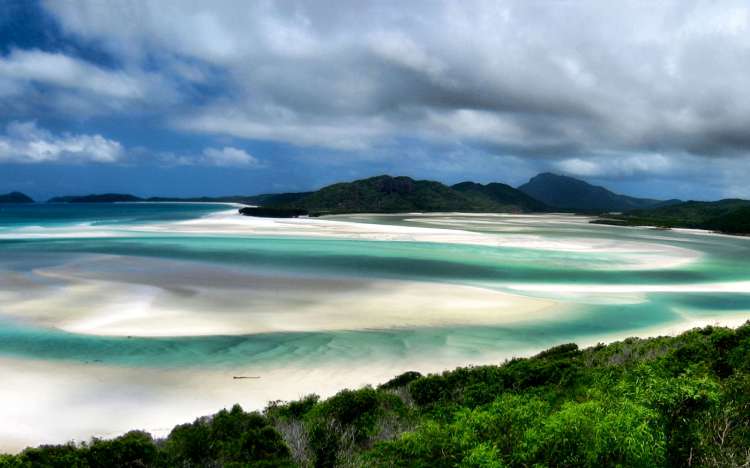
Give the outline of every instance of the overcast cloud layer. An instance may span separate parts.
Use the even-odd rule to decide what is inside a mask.
[[[526,1],[398,2],[301,1],[265,2],[215,1],[51,0],[38,5],[39,19],[54,24],[53,38],[36,39],[24,31],[20,6],[0,19],[9,40],[0,56],[0,104],[5,109],[6,133],[0,137],[0,162],[176,166],[239,167],[247,193],[274,189],[266,183],[269,173],[290,182],[281,188],[306,188],[326,182],[388,171],[453,182],[466,178],[519,183],[540,170],[551,170],[588,178],[637,194],[687,198],[750,197],[750,70],[750,7],[745,1],[579,2]],[[34,152],[27,135],[35,135],[55,149]]]

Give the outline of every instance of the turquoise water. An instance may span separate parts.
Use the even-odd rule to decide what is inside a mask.
[[[3,207],[0,211],[0,350],[0,355],[46,360],[104,363],[119,366],[176,367],[227,367],[252,364],[257,366],[380,359],[389,360],[447,355],[458,356],[469,362],[482,356],[526,352],[569,341],[591,341],[684,321],[686,312],[693,319],[748,315],[750,319],[750,295],[747,291],[723,292],[654,292],[632,300],[632,294],[592,294],[538,293],[537,297],[550,297],[573,307],[564,313],[552,311],[547,319],[496,326],[402,327],[397,323],[384,329],[271,333],[234,336],[131,337],[99,336],[68,332],[3,312],[13,305],[1,292],[18,292],[19,284],[40,296],[65,293],[66,282],[38,272],[61,267],[104,255],[113,258],[85,271],[87,275],[104,276],[133,267],[116,259],[159,261],[166,273],[178,267],[181,275],[207,267],[230,274],[262,274],[294,281],[312,278],[411,281],[479,286],[500,291],[513,291],[512,285],[651,285],[678,286],[750,281],[750,243],[748,239],[640,229],[626,229],[577,223],[506,220],[488,217],[485,224],[476,223],[476,217],[451,216],[452,227],[495,236],[528,236],[532,240],[589,242],[611,241],[613,245],[647,245],[677,258],[689,251],[697,257],[692,262],[673,267],[643,266],[627,250],[569,251],[533,248],[402,241],[361,240],[237,234],[215,235],[147,229],[150,224],[183,221],[230,209],[225,205],[160,204],[117,204],[113,205],[31,205]],[[436,228],[446,217],[357,217],[344,220]],[[88,226],[119,228],[118,237],[86,237]],[[152,279],[133,270],[122,284],[152,284]],[[240,283],[225,287],[228,294],[249,294]],[[36,233],[50,234],[42,238],[27,235],[32,226]],[[65,236],[54,235],[58,227],[68,227]]]
[[[194,203],[115,203],[39,204],[0,204],[0,230],[25,226],[32,226],[49,227],[81,224],[100,225],[124,225],[154,222],[176,221],[192,219],[217,211],[227,209],[227,205]]]

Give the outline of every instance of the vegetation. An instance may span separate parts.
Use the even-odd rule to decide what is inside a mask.
[[[277,201],[263,206],[304,209],[311,213],[324,214],[373,212],[382,213],[451,211],[474,212],[525,212],[543,208],[542,204],[504,184],[492,184],[485,186],[474,184],[472,189],[464,184],[458,186],[450,187],[436,181],[416,180],[406,177],[393,177],[384,175],[346,183],[340,183],[328,186],[294,201],[281,203]]]
[[[542,173],[532,178],[528,183],[521,185],[518,189],[530,196],[560,210],[583,212],[617,212],[649,207],[668,205],[679,202],[678,200],[661,201],[657,200],[632,197],[614,193],[603,187],[593,185],[581,180],[566,176],[548,173]]]
[[[606,224],[638,226],[677,227],[703,229],[732,234],[750,234],[750,201],[735,199],[727,199],[714,202],[703,202],[691,201],[669,206],[645,210],[636,210],[617,215],[611,215],[594,221],[595,223]]]
[[[261,194],[248,197],[245,198],[244,203],[263,206],[279,206],[289,204],[308,196],[314,192],[291,192],[289,193]]]
[[[0,194],[0,203],[12,203],[16,204],[25,203],[32,203],[35,201],[23,193],[14,191],[6,194]]]
[[[750,322],[736,330],[712,327],[696,329],[679,336],[628,340],[581,350],[574,343],[557,346],[528,359],[513,359],[501,365],[462,368],[436,375],[423,376],[415,372],[405,373],[376,388],[345,390],[324,401],[313,395],[294,402],[272,402],[262,414],[244,412],[239,406],[173,429],[165,440],[154,440],[146,432],[134,431],[112,440],[94,440],[87,444],[33,447],[19,454],[0,456],[0,467],[146,467],[179,466],[269,467],[273,466],[340,467],[577,467],[620,466],[625,467],[748,466],[750,462]]]
[[[247,216],[277,218],[295,218],[307,214],[306,210],[290,208],[277,208],[255,207],[244,207],[239,210],[240,214]]]
[[[495,203],[500,206],[504,206],[506,212],[542,212],[549,209],[545,204],[534,198],[508,185],[500,183],[491,183],[484,185],[477,183],[467,181],[452,186],[453,189],[463,193],[473,199],[478,203],[488,200]]]

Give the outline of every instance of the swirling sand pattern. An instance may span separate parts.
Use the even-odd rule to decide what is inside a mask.
[[[698,233],[589,225],[586,218],[566,215],[533,216],[444,214],[356,215],[316,219],[270,220],[242,217],[220,205],[120,205],[67,208],[63,215],[46,206],[42,212],[0,213],[0,356],[6,379],[0,391],[3,402],[0,448],[7,450],[33,444],[117,433],[138,426],[155,432],[237,401],[248,407],[262,407],[269,399],[293,399],[311,391],[326,395],[341,388],[377,383],[405,370],[436,371],[460,365],[496,362],[563,342],[596,343],[628,336],[668,333],[708,323],[738,324],[750,317],[750,240]],[[234,381],[232,375],[255,375],[261,379]]]

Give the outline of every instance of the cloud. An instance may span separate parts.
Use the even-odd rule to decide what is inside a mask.
[[[113,163],[119,161],[123,155],[123,148],[119,142],[105,138],[100,135],[72,134],[68,133],[56,134],[38,127],[34,121],[26,122],[12,122],[7,125],[5,134],[0,135],[0,162],[7,163],[53,163],[57,162],[72,163],[90,162],[103,163]]]
[[[681,171],[675,157],[668,157],[661,154],[600,154],[595,157],[562,159],[552,165],[564,173],[585,177],[605,177],[612,178],[651,174],[652,175],[662,175]]]
[[[260,115],[249,115],[237,112],[236,108],[231,105],[219,105],[190,116],[176,118],[172,123],[178,128],[189,131],[218,135],[225,135],[247,139],[276,141],[301,146],[317,146],[341,150],[362,150],[368,148],[373,142],[384,137],[388,132],[387,125],[376,119],[353,119],[345,125],[340,122],[317,118],[305,121],[294,115],[281,116],[276,114],[284,114],[284,109],[266,109],[261,113],[268,117],[264,118]]]
[[[265,163],[245,150],[238,148],[229,146],[225,146],[220,148],[209,147],[205,148],[199,154],[176,154],[172,152],[162,152],[154,154],[146,148],[141,147],[133,149],[133,153],[139,156],[141,163],[148,160],[155,160],[159,165],[167,167],[176,166],[199,166],[232,167],[248,169],[258,169],[267,167]]]
[[[543,3],[518,0],[495,1],[387,3],[317,2],[251,2],[238,6],[234,1],[216,1],[209,10],[192,1],[107,1],[46,1],[45,6],[68,34],[100,46],[133,68],[161,62],[161,72],[177,75],[175,70],[190,62],[197,70],[216,69],[225,88],[195,104],[186,102],[167,120],[178,129],[311,146],[363,150],[403,136],[468,142],[512,154],[549,158],[591,155],[603,150],[630,151],[646,154],[691,153],[707,156],[747,151],[750,145],[745,129],[750,121],[750,96],[745,85],[747,69],[748,6],[742,1],[727,1],[719,8],[711,2],[619,3],[615,8],[596,1]],[[128,82],[113,82],[111,93],[135,92]]]
[[[13,49],[0,59],[0,99],[4,99],[10,108],[35,114],[41,111],[52,111],[69,116],[82,116],[133,110],[141,110],[173,104],[178,98],[178,93],[168,78],[138,68],[130,70],[120,68],[109,69],[60,52],[49,52],[36,49]]]
[[[220,149],[214,148],[205,148],[199,161],[212,165],[219,166],[256,167],[262,166],[259,160],[245,151],[241,149],[230,147],[224,147]]]
[[[137,80],[120,72],[107,71],[83,61],[58,53],[50,53],[37,50],[13,50],[10,54],[0,59],[0,73],[3,77],[21,80],[39,82],[68,88],[83,89],[105,96],[120,98],[144,98],[145,92],[143,84]]]
[[[680,177],[684,185],[712,176],[738,194],[750,149],[750,89],[746,84],[750,60],[750,8],[744,0],[636,2],[531,2],[524,0],[365,2],[291,0],[284,2],[216,0],[209,7],[197,0],[110,0],[43,0],[42,5],[61,31],[55,40],[30,49],[12,48],[0,57],[0,103],[9,119],[43,121],[44,117],[96,116],[124,122],[148,113],[158,130],[187,136],[196,147],[180,157],[148,150],[156,164],[258,165],[226,148],[252,147],[257,140],[292,145],[291,152],[315,155],[315,166],[335,165],[364,173],[366,168],[473,174],[478,166],[492,170],[488,176],[504,181],[503,165],[513,163],[513,179],[527,171],[554,170],[586,177],[636,181]],[[44,49],[59,43],[59,50]]]

